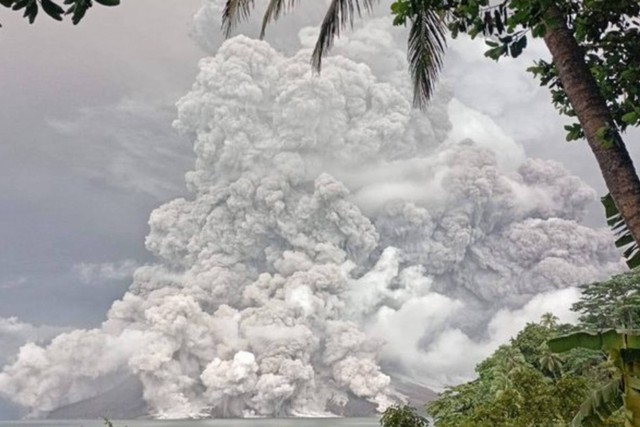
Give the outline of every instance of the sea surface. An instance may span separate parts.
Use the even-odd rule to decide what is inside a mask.
[[[281,418],[277,419],[219,419],[197,420],[111,420],[114,427],[374,427],[379,426],[379,418]],[[0,427],[105,427],[104,420],[28,420],[26,421],[0,421]]]

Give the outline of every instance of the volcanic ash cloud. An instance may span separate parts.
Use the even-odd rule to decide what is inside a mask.
[[[322,414],[351,400],[366,400],[380,410],[404,398],[392,389],[390,375],[419,375],[422,381],[443,384],[470,377],[473,363],[503,336],[491,318],[525,317],[546,304],[538,303],[525,315],[521,310],[536,294],[555,295],[580,282],[605,275],[621,267],[607,231],[587,229],[577,223],[594,192],[555,162],[525,159],[521,148],[507,138],[495,143],[501,150],[492,150],[492,140],[478,134],[478,141],[446,139],[451,130],[448,113],[473,115],[441,92],[426,115],[411,109],[409,82],[398,70],[378,69],[350,59],[403,52],[390,42],[371,54],[365,41],[392,27],[386,18],[365,25],[340,47],[341,55],[328,58],[320,77],[310,71],[308,49],[290,56],[279,53],[267,43],[240,36],[225,42],[214,57],[203,59],[192,91],[179,101],[176,128],[193,138],[197,161],[186,180],[192,197],[172,201],[152,212],[146,246],[158,259],[157,264],[138,268],[129,292],[113,304],[101,329],[62,334],[46,347],[31,344],[22,348],[16,361],[0,372],[0,394],[37,414],[101,394],[115,379],[133,375],[143,384],[143,397],[153,415],[166,418],[192,416],[270,416]],[[447,342],[467,346],[471,361],[455,366]]]

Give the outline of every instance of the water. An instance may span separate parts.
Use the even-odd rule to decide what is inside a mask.
[[[306,419],[296,418],[281,418],[277,419],[218,419],[196,420],[169,420],[165,421],[155,420],[112,420],[113,427],[370,427],[379,426],[378,418],[310,418]],[[27,421],[0,421],[0,427],[104,427],[104,420],[29,420]]]

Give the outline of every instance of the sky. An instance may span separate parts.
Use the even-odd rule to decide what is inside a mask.
[[[110,9],[95,7],[78,27],[55,23],[41,17],[32,27],[15,14],[3,14],[0,48],[9,60],[0,64],[0,85],[3,95],[0,110],[0,169],[3,175],[0,181],[0,236],[3,246],[0,262],[0,317],[18,316],[24,321],[59,325],[94,325],[102,319],[111,301],[126,289],[126,281],[115,270],[149,260],[143,244],[149,210],[183,192],[183,174],[192,162],[191,146],[170,127],[176,112],[172,105],[191,85],[201,53],[188,36],[191,16],[199,2],[186,0],[140,1]],[[89,280],[79,272],[93,266],[96,280]]]
[[[154,260],[144,247],[150,211],[165,202],[185,194],[184,175],[194,162],[191,142],[177,133],[170,125],[176,116],[175,102],[189,90],[198,71],[198,61],[207,54],[190,37],[192,16],[201,0],[135,0],[114,8],[94,7],[77,28],[40,17],[35,25],[29,25],[16,14],[3,11],[0,47],[4,60],[0,64],[0,188],[0,321],[0,346],[4,330],[20,330],[26,336],[41,339],[68,328],[91,328],[102,322],[111,303],[125,292],[136,267]],[[604,195],[604,185],[585,142],[566,143],[562,126],[567,123],[552,108],[546,88],[541,88],[525,70],[534,58],[546,56],[544,45],[533,43],[522,58],[495,63],[483,57],[483,43],[462,39],[452,42],[441,81],[453,90],[454,96],[469,107],[492,118],[502,131],[522,145],[528,156],[556,160]],[[604,224],[599,206],[593,204],[584,222],[597,228]],[[626,137],[633,157],[638,159],[640,149],[633,145],[640,133],[632,132]],[[475,131],[469,122],[467,132]]]

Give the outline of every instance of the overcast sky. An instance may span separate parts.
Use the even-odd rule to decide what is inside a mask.
[[[64,325],[94,325],[103,319],[110,302],[124,291],[128,282],[116,271],[128,268],[127,260],[146,261],[147,257],[143,247],[147,218],[151,209],[183,192],[183,173],[191,163],[191,146],[173,131],[170,124],[174,117],[173,103],[190,88],[202,54],[188,36],[191,16],[198,4],[197,0],[137,0],[112,9],[94,7],[79,26],[58,24],[42,17],[31,27],[16,14],[3,12],[0,45],[5,60],[0,63],[0,207],[0,240],[3,244],[0,259],[0,317],[18,316],[23,321]],[[90,264],[115,263],[112,269],[94,266],[91,281],[86,277]],[[117,280],[109,280],[110,271]]]
[[[0,42],[0,170],[0,318],[17,317],[23,322],[63,327],[83,327],[99,325],[112,301],[124,293],[134,267],[151,260],[143,247],[150,210],[185,192],[182,177],[192,163],[191,144],[172,129],[175,101],[189,90],[197,71],[197,62],[204,54],[189,37],[191,18],[200,0],[134,0],[115,8],[94,7],[79,26],[55,23],[43,16],[31,27],[15,13],[1,12]],[[529,156],[557,159],[603,194],[603,183],[585,142],[565,143],[562,122],[550,104],[548,92],[523,71],[532,59],[545,54],[544,46],[534,43],[522,60],[507,60],[497,64],[483,57],[483,44],[461,40],[452,45],[443,80],[453,87],[457,98],[471,107],[491,116],[507,133],[524,145]],[[594,206],[586,221],[594,227],[604,224],[598,206]],[[626,138],[631,145],[637,133]]]

